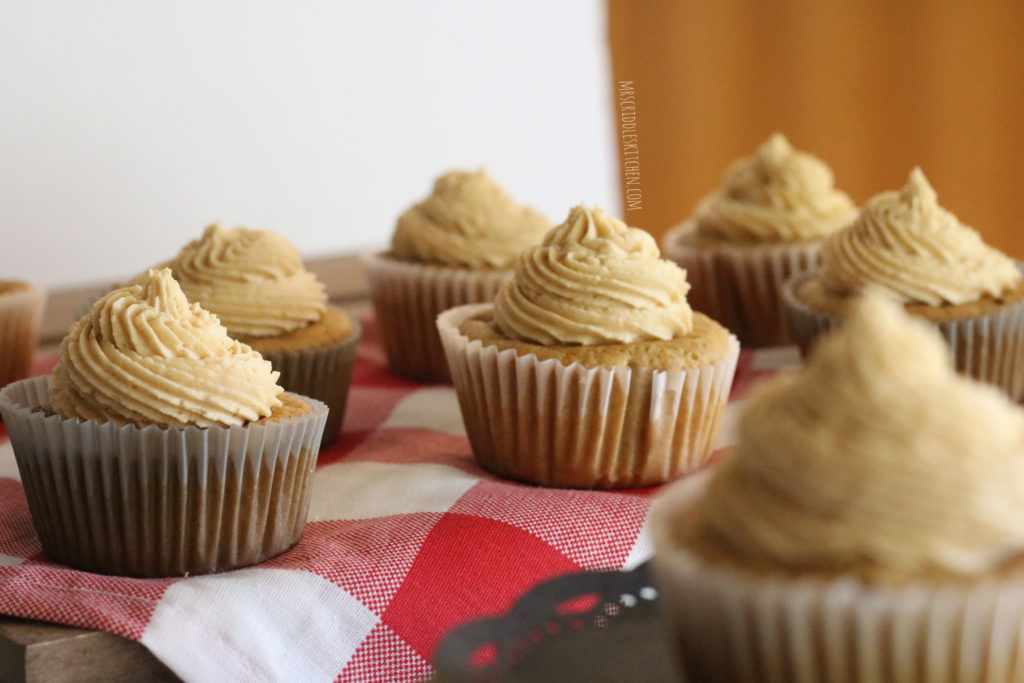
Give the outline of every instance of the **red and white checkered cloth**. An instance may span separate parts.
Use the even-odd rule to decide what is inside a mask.
[[[433,651],[444,634],[464,621],[505,612],[525,590],[555,575],[595,568],[632,568],[652,553],[645,523],[653,489],[601,492],[538,488],[495,478],[475,466],[452,387],[405,382],[388,374],[372,320],[367,320],[341,437],[320,453],[308,525],[299,545],[261,565],[214,575],[165,579],[127,579],[74,571],[47,561],[34,531],[7,435],[0,424],[0,613],[102,630],[141,642],[180,677],[189,681],[256,680],[417,681],[430,675]],[[730,444],[737,405],[752,382],[796,361],[795,349],[743,352],[719,446]],[[49,357],[38,370],[47,372],[56,360]]]

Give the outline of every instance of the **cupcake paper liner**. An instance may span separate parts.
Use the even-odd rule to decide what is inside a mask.
[[[293,546],[303,533],[310,499],[312,478],[328,408],[321,402],[303,397],[313,410],[303,415],[272,422],[242,426],[199,428],[138,427],[91,420],[68,419],[46,412],[50,377],[40,377],[13,383],[0,392],[0,408],[8,430],[34,524],[47,557],[74,568],[108,574],[148,577],[209,573],[258,563]]]
[[[436,318],[441,312],[459,305],[492,301],[503,284],[512,277],[513,270],[476,270],[406,262],[391,258],[383,254],[371,254],[364,257],[370,286],[372,303],[380,329],[382,342],[391,372],[413,379],[432,382],[451,382],[451,376],[436,327]]]
[[[761,575],[713,564],[672,540],[671,527],[693,494],[674,487],[655,507],[650,524],[655,547],[653,565],[663,617],[684,668],[694,681],[801,681],[918,683],[922,681],[956,681],[960,683],[998,683],[1024,680],[1024,581],[994,576],[974,582],[921,582],[890,586],[865,582],[851,574],[834,578]]]
[[[521,355],[514,349],[499,350],[494,346],[471,340],[457,331],[460,322],[490,308],[490,304],[461,306],[440,315],[437,323],[447,355],[467,432],[475,456],[481,466],[500,476],[555,487],[588,488],[627,488],[659,484],[704,466],[711,457],[738,359],[739,344],[731,334],[728,354],[715,364],[683,371],[660,371],[639,367],[588,368],[578,363],[566,365],[554,359],[540,360],[533,354]]]
[[[46,293],[43,288],[30,284],[26,289],[0,294],[0,387],[29,375],[39,337],[40,326],[46,298]]]
[[[953,320],[931,321],[946,340],[951,350],[957,371],[1000,388],[1015,402],[1024,398],[1024,300],[1001,307],[987,314]],[[783,294],[788,319],[802,353],[806,357],[817,338],[824,333],[839,326],[842,320],[841,315],[819,311],[798,298],[797,291],[812,275],[794,277],[784,285]]]
[[[789,329],[781,296],[781,286],[792,276],[812,271],[819,264],[821,240],[798,242],[794,243],[690,245],[684,239],[690,228],[689,222],[669,231],[665,236],[663,250],[664,255],[685,269],[692,288],[688,295],[692,307],[717,321],[737,335],[744,348],[794,344],[794,338]]]
[[[362,332],[358,322],[352,320],[353,330],[347,337],[332,344],[308,349],[268,352],[260,353],[280,373],[279,384],[289,392],[316,399],[326,404],[329,409],[321,445],[327,445],[335,440],[340,430],[344,415],[358,346]]]

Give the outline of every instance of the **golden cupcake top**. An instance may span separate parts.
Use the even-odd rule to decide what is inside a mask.
[[[956,374],[946,347],[935,329],[909,316],[882,295],[872,293],[855,302],[843,327],[822,340],[801,372],[773,379],[752,397],[740,421],[737,447],[715,473],[694,512],[699,536],[747,566],[798,572],[853,572],[872,578],[899,581],[925,575],[979,575],[1024,552],[1024,413],[995,389]]]
[[[862,209],[858,218],[850,227],[829,238],[823,248],[820,282],[827,291],[843,295],[858,292],[871,284],[902,303],[921,303],[934,306],[976,301],[986,295],[998,298],[1002,293],[1020,285],[1022,276],[1012,259],[984,243],[977,232],[959,221],[956,216],[938,205],[937,195],[920,168],[914,168],[903,190],[884,192],[870,199]]]
[[[596,344],[669,339],[690,333],[692,326],[692,312],[686,298],[689,287],[685,271],[672,262],[662,259],[656,242],[647,232],[629,226],[596,207],[587,209],[583,205],[572,208],[565,222],[551,230],[540,245],[526,250],[515,262],[514,278],[499,291],[494,304],[494,321],[499,330],[508,337],[541,344]]]
[[[697,234],[703,237],[732,241],[798,241],[818,238],[836,231],[849,224],[856,215],[856,207],[848,195],[834,188],[834,179],[831,169],[815,156],[794,149],[782,134],[776,132],[751,157],[739,160],[728,169],[721,188],[704,199],[698,207],[694,219]]]
[[[231,338],[216,316],[189,301],[167,268],[149,271],[141,284],[113,290],[95,303],[87,314],[76,323],[62,342],[59,362],[54,370],[50,390],[50,407],[62,416],[139,425],[190,426],[235,425],[267,417],[280,404],[281,389],[270,363],[246,345]]]
[[[288,239],[274,232],[241,228],[225,229],[217,223],[207,227],[200,239],[189,242],[174,259],[164,265],[170,268],[188,299],[199,303],[207,310],[217,315],[232,337],[266,337],[288,333],[318,320],[324,311],[327,299],[324,285],[304,267],[298,252]]]
[[[408,209],[400,216],[392,239],[391,250],[393,255],[401,259],[463,268],[508,268],[525,248],[538,244],[550,227],[549,221],[532,209],[518,205],[483,169],[475,172],[452,171],[435,180],[431,195]]]

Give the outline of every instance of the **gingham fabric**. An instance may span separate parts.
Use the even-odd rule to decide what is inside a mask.
[[[7,434],[0,425],[0,613],[102,630],[141,642],[180,677],[188,681],[418,681],[431,675],[433,650],[446,632],[467,620],[504,613],[529,587],[559,574],[597,568],[632,568],[652,553],[645,523],[654,489],[600,492],[540,488],[497,479],[475,466],[452,387],[405,382],[388,374],[373,320],[366,320],[342,435],[320,454],[308,525],[299,545],[261,565],[214,575],[156,580],[109,577],[71,570],[47,561],[34,532]],[[753,382],[796,361],[795,349],[743,352],[718,447],[730,444],[737,405]],[[38,372],[49,371],[56,359],[39,362]]]

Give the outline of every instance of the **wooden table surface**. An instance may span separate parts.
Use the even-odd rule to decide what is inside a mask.
[[[109,633],[0,615],[0,682],[27,683],[163,681],[181,680],[142,645]],[[326,286],[331,303],[356,316],[369,311],[365,277],[356,255],[341,255],[308,261],[307,266]],[[41,349],[55,350],[70,325],[79,315],[91,296],[102,289],[104,285],[51,292],[49,296],[41,332]]]
[[[181,680],[139,643],[108,633],[4,616],[0,616],[0,681],[41,683],[86,682],[175,681]]]

